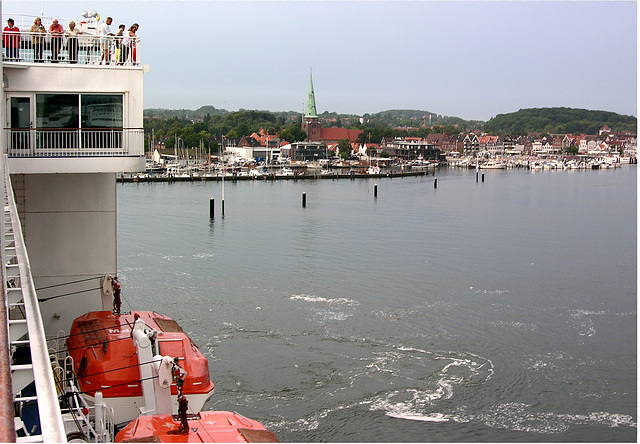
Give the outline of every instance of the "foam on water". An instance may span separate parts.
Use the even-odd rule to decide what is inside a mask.
[[[291,296],[290,300],[300,300],[313,303],[333,305],[339,305],[356,306],[360,303],[357,301],[345,298],[327,298],[305,294],[298,294]]]
[[[437,422],[450,421],[451,415],[437,411],[442,402],[454,398],[458,388],[473,382],[482,384],[490,380],[493,373],[493,365],[491,361],[476,354],[461,352],[445,352],[433,353],[411,347],[396,347],[397,353],[388,353],[372,362],[366,367],[370,370],[387,373],[396,379],[394,385],[410,384],[414,386],[392,390],[378,395],[367,402],[371,411],[382,411],[388,416],[398,418],[422,421]],[[421,355],[427,360],[429,365],[440,362],[440,369],[427,378],[420,378],[416,375],[402,377],[398,367],[409,358],[416,362],[417,355]],[[421,386],[415,387],[416,382],[420,382]]]
[[[489,412],[477,415],[470,415],[470,418],[484,423],[489,426],[516,431],[540,433],[545,434],[556,434],[564,432],[574,425],[599,425],[611,427],[627,426],[637,428],[637,425],[631,416],[604,412],[594,412],[586,415],[559,414],[552,412],[542,412],[534,411],[529,404],[518,403],[504,403],[491,408]]]

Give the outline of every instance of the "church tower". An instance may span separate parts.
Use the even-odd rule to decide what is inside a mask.
[[[302,129],[306,132],[308,141],[316,142],[321,140],[321,127],[317,113],[311,71],[310,73],[310,79],[308,96],[306,109],[302,124]]]

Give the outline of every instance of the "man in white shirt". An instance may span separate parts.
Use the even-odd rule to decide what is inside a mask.
[[[110,25],[112,22],[112,18],[107,16],[105,23],[101,24],[99,30],[100,40],[100,44],[102,51],[100,62],[100,65],[104,59],[106,65],[110,64],[110,40],[108,36],[115,36],[110,30]]]

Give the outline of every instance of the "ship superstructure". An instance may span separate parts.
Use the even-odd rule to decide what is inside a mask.
[[[11,441],[18,429],[18,440],[63,442],[74,433],[58,403],[58,392],[64,373],[55,371],[65,365],[57,360],[73,321],[84,313],[112,309],[112,295],[104,284],[104,276],[117,276],[116,174],[144,172],[143,99],[143,75],[147,68],[141,64],[141,49],[139,40],[132,41],[127,60],[121,59],[117,47],[123,42],[109,36],[110,65],[96,64],[103,41],[87,32],[77,42],[63,36],[58,43],[52,35],[42,37],[42,49],[36,48],[37,37],[28,32],[29,26],[22,25],[15,57],[2,60],[3,100],[1,105],[2,127],[1,133],[4,210],[2,245],[4,317],[5,346],[0,367],[0,410],[13,413],[1,423],[0,441]],[[95,24],[80,21],[85,31]],[[94,420],[103,412],[92,412],[87,414]],[[103,438],[111,436],[97,429]],[[48,29],[48,19],[43,18],[43,24]]]

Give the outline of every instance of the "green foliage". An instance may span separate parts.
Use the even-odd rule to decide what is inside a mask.
[[[525,134],[529,132],[543,132],[552,134],[581,133],[595,135],[605,125],[609,126],[614,132],[621,131],[636,131],[637,121],[636,117],[621,115],[613,112],[557,107],[559,108],[542,108],[522,109],[517,112],[497,115],[484,125],[484,130],[488,132],[515,135]]]
[[[303,141],[305,140],[307,136],[304,130],[299,127],[294,125],[291,125],[278,132],[278,137],[282,140],[292,143]]]
[[[346,139],[340,139],[338,142],[338,148],[339,154],[342,159],[346,159],[351,156],[351,153],[352,149],[351,144],[348,138],[344,138]]]

